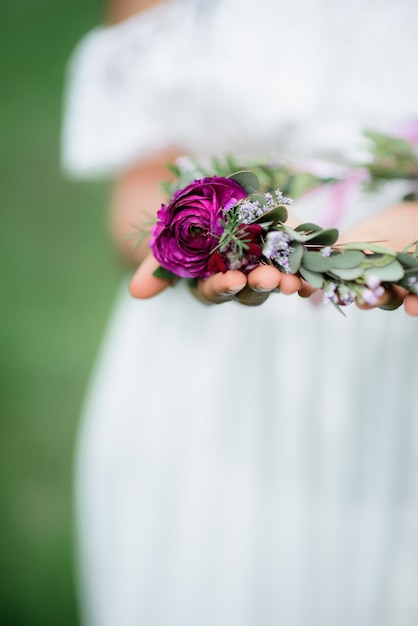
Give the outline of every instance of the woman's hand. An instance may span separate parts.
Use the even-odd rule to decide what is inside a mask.
[[[414,316],[418,316],[418,295],[412,294],[408,294],[405,298],[403,302],[405,310],[409,315]]]
[[[267,265],[261,265],[247,275],[239,271],[231,271],[215,274],[204,280],[199,280],[196,287],[192,291],[199,300],[207,304],[219,304],[233,299],[247,306],[256,306],[262,304],[274,292],[290,295],[297,293],[302,297],[308,297],[316,290],[298,276],[281,273],[274,267]],[[372,241],[381,240],[394,249],[403,249],[408,243],[412,233],[418,233],[418,206],[414,203],[404,203],[381,213],[363,222],[343,235],[342,241]],[[159,264],[149,252],[131,280],[130,292],[136,298],[149,298],[156,295],[173,283],[173,281],[162,280],[152,274]],[[412,316],[418,316],[418,296],[410,293],[400,287],[394,285],[384,293],[375,305],[357,305],[364,310],[378,307],[390,310],[395,309],[403,304],[406,312]]]
[[[413,202],[406,202],[390,208],[360,223],[345,233],[341,238],[341,242],[364,241],[379,241],[395,250],[401,250],[409,244],[412,238],[418,237],[418,204]],[[418,316],[418,296],[396,285],[391,285],[379,299],[375,305],[357,304],[362,309],[382,308],[386,310],[394,310],[403,304],[406,312],[412,316]]]
[[[271,293],[278,292],[287,295],[298,293],[306,298],[313,290],[310,286],[295,275],[281,273],[278,269],[268,265],[261,265],[247,275],[237,271],[229,271],[224,274],[216,274],[203,281],[199,281],[194,292],[199,299],[207,303],[221,303],[233,299],[247,306],[258,306],[267,300]]]
[[[315,290],[296,275],[284,274],[272,266],[262,265],[246,275],[242,272],[229,270],[225,273],[217,273],[204,280],[199,280],[196,288],[192,290],[196,297],[203,302],[209,304],[219,304],[234,299],[247,306],[256,306],[262,304],[272,292],[279,291],[286,295],[291,295],[297,292],[303,297],[308,297]],[[137,270],[131,281],[130,290],[133,296],[139,298],[149,298],[158,294],[173,282],[157,278],[152,274],[159,264],[150,253]]]

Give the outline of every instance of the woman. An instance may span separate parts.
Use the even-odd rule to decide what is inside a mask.
[[[124,285],[102,350],[86,406],[79,442],[77,472],[82,588],[86,625],[257,625],[415,625],[417,618],[418,530],[416,336],[415,321],[402,312],[348,310],[346,316],[296,297],[268,294],[279,284],[284,294],[306,289],[296,280],[265,268],[246,279],[239,272],[216,276],[198,286],[198,296],[206,301],[235,300],[218,307],[205,306],[180,285],[144,302],[130,299]],[[176,0],[162,4],[116,2],[111,11],[112,25],[89,34],[76,53],[65,128],[65,164],[77,176],[111,175],[117,178],[113,203],[113,227],[133,264],[146,254],[145,246],[134,258],[123,237],[146,211],[156,210],[163,199],[157,183],[166,177],[164,163],[185,152],[200,157],[229,152],[248,157],[278,151],[286,156],[346,161],[356,157],[361,129],[371,126],[389,130],[415,114],[417,42],[413,32],[418,10],[413,2],[369,4],[298,0],[292,4],[225,0],[215,3]],[[297,203],[295,220],[337,223],[346,239],[387,239],[396,249],[406,245],[418,230],[416,204],[398,202],[406,189],[387,184],[381,193],[367,198],[357,190],[349,203],[335,205],[326,191]],[[155,262],[148,256],[130,286],[135,296],[151,296],[165,286],[150,275]],[[392,291],[380,302],[398,304],[403,295]],[[410,298],[405,306],[413,313],[417,300]],[[241,306],[237,300],[263,305],[255,308]]]

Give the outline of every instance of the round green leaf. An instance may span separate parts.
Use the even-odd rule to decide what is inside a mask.
[[[178,276],[174,274],[170,271],[166,269],[161,266],[159,266],[154,270],[153,275],[157,277],[158,278],[165,280],[173,280],[178,278]]]
[[[394,282],[402,279],[404,275],[404,270],[401,264],[397,260],[393,260],[392,262],[386,265],[382,266],[378,266],[367,268],[364,272],[365,277],[375,276],[382,281]]]
[[[404,287],[413,293],[418,294],[418,285],[416,285],[416,281],[418,281],[418,268],[413,268],[415,269],[410,269],[405,271],[404,278],[403,276],[402,280],[397,283]]]
[[[344,280],[354,280],[362,276],[365,270],[361,267],[359,267],[344,269],[343,268],[339,269],[333,267],[329,273],[338,278]]]
[[[304,254],[304,249],[303,245],[295,241],[292,245],[293,251],[289,254],[289,258],[290,270],[292,274],[296,274],[300,267],[301,262]]]
[[[296,241],[302,243],[306,241],[307,237],[308,236],[303,233],[299,232],[285,225],[284,228],[285,232],[289,235],[292,241]]]
[[[258,192],[260,188],[259,180],[255,173],[249,170],[243,170],[233,174],[229,177],[239,184],[246,190],[248,194],[252,194]]]
[[[254,193],[249,196],[249,199],[254,202],[257,201],[261,206],[265,206],[267,201],[265,195],[258,193]]]
[[[306,237],[305,241],[309,241],[310,245],[332,246],[338,239],[339,235],[339,231],[336,229],[329,229],[327,230],[323,230],[317,233],[310,235]]]
[[[316,224],[312,223],[304,223],[299,225],[294,229],[298,232],[302,232],[311,234],[313,232],[318,232],[323,230],[322,227],[321,227]]]
[[[374,267],[382,267],[388,265],[394,261],[397,257],[387,254],[369,254],[365,255],[365,259],[362,264],[363,268]]]
[[[304,279],[314,287],[320,289],[323,285],[323,277],[320,273],[313,272],[307,269],[300,265],[299,272],[300,276]]]
[[[360,264],[365,258],[365,254],[360,251],[349,250],[339,253],[335,253],[331,255],[330,259],[332,264],[332,268],[341,269],[346,269],[353,268]]]
[[[410,254],[404,253],[405,252],[400,252],[397,254],[397,258],[404,268],[418,268],[418,258]]]
[[[265,213],[254,221],[253,223],[264,224],[269,223],[267,224],[272,224],[283,223],[287,220],[288,214],[287,209],[283,206],[279,206]]]
[[[392,257],[396,256],[396,252],[391,249],[377,244],[371,243],[352,242],[350,243],[344,244],[344,250],[365,250],[376,253],[383,254],[387,254],[392,256]]]
[[[322,252],[311,251],[307,251],[303,256],[302,263],[303,267],[310,271],[319,272],[324,272],[330,270],[332,266],[331,259],[330,257],[323,256]]]

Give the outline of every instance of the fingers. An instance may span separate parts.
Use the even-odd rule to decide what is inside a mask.
[[[246,287],[247,283],[247,278],[242,272],[229,270],[225,273],[218,273],[211,276],[205,280],[199,280],[196,288],[192,290],[195,296],[204,303],[211,304],[219,304],[233,299],[236,294]]]
[[[403,304],[407,314],[411,316],[418,316],[418,295],[410,293],[406,290],[396,285],[392,285],[384,290],[385,292],[375,305],[357,304],[359,308],[366,310],[378,307],[384,310],[392,311],[398,308]]]
[[[243,272],[230,270],[225,273],[214,274],[205,280],[199,280],[196,288],[191,291],[201,301],[208,304],[219,304],[234,299],[247,306],[258,306],[267,300],[272,291],[279,291],[286,295],[291,295],[297,292],[303,297],[309,297],[315,289],[295,275],[281,273],[277,268],[267,265],[261,265],[246,276]],[[134,297],[142,299],[150,298],[156,295],[174,282],[155,277],[153,273],[160,265],[150,253],[144,260],[132,278],[130,285],[130,292]]]
[[[241,271],[232,271],[216,274],[203,281],[199,281],[194,293],[202,302],[219,304],[234,299],[247,306],[257,306],[263,303],[269,296],[271,292],[283,286],[283,293],[288,294],[294,293],[303,286],[301,281],[297,276],[281,274],[275,267],[264,265],[258,267],[246,276]]]
[[[302,285],[300,289],[298,291],[300,297],[305,298],[309,298],[313,293],[317,292],[317,289],[310,284],[304,280],[302,279],[301,281]]]
[[[418,316],[418,295],[414,294],[408,294],[405,298],[404,302],[404,306],[406,313],[412,316]]]
[[[247,285],[245,288],[236,295],[236,300],[242,304],[246,306],[258,306],[262,304],[267,300],[270,295],[271,291],[256,291],[251,288]]]
[[[280,292],[286,295],[290,295],[296,293],[302,286],[302,282],[299,277],[282,273],[273,266],[265,265],[258,267],[248,275],[248,283],[247,287],[236,295],[236,299],[243,304],[247,306],[257,306],[263,303],[269,297],[272,292],[280,290]]]
[[[261,293],[266,292],[268,293],[275,289],[277,289],[281,281],[282,276],[278,269],[272,266],[266,265],[261,265],[249,273],[248,278],[248,285],[250,289]]]
[[[302,289],[302,281],[298,276],[291,274],[284,274],[274,267],[269,265],[262,265],[253,270],[248,276],[248,286],[252,289],[258,292],[267,292],[269,293],[280,288],[280,292],[286,295],[291,295]]]
[[[163,280],[154,276],[153,272],[159,267],[159,263],[150,253],[141,264],[131,280],[130,287],[130,294],[136,298],[144,299],[153,297],[165,289],[165,288],[173,283],[173,281]]]
[[[194,291],[195,295],[203,302],[219,304],[234,299],[247,306],[257,306],[263,303],[269,296],[271,292],[277,288],[283,275],[275,268],[268,266],[259,266],[246,276],[243,272],[230,270],[223,274],[221,273],[213,275],[203,281],[198,281],[197,287]],[[290,289],[289,285],[285,289]]]
[[[208,303],[221,303],[229,300],[235,299],[245,306],[257,306],[265,302],[272,292],[278,290],[287,295],[291,295],[304,287],[301,280],[298,276],[284,274],[274,267],[267,265],[262,265],[250,272],[247,277],[240,271],[229,271],[224,274],[216,274],[203,281],[199,281],[195,294],[200,299]]]

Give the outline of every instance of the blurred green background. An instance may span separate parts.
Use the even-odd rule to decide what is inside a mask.
[[[1,86],[0,109],[0,206],[2,220],[0,249],[2,276],[1,290],[0,467],[0,626],[77,626],[78,620],[74,579],[74,545],[72,483],[72,460],[79,412],[88,377],[122,270],[110,251],[104,218],[108,189],[105,183],[75,183],[64,179],[59,168],[59,142],[65,65],[74,46],[81,36],[101,20],[103,4],[90,0],[17,0],[0,4],[0,56]]]

